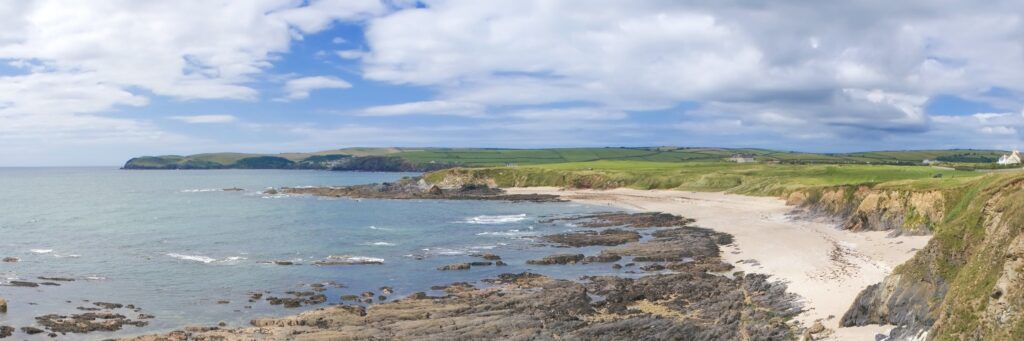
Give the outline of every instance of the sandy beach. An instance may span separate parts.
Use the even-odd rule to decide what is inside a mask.
[[[891,326],[869,326],[853,328],[838,328],[838,321],[860,291],[869,285],[880,282],[896,266],[904,262],[927,243],[929,236],[911,236],[889,237],[886,232],[851,232],[837,229],[834,223],[790,218],[793,208],[780,199],[771,197],[756,197],[719,193],[652,190],[619,189],[609,190],[567,190],[551,187],[507,188],[510,194],[555,194],[572,201],[642,211],[657,211],[681,215],[698,220],[696,225],[732,234],[736,243],[723,249],[723,259],[743,271],[770,274],[778,280],[786,282],[790,291],[802,296],[805,310],[797,319],[808,326],[819,320],[828,328],[836,331],[830,338],[837,340],[873,340],[875,334],[886,332]]]

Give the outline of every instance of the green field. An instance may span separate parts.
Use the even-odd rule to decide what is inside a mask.
[[[878,184],[912,186],[917,188],[953,186],[983,175],[976,172],[937,169],[929,167],[913,166],[839,164],[834,165],[742,164],[716,162],[590,161],[581,162],[511,167],[465,168],[451,171],[443,170],[427,174],[427,181],[437,182],[451,172],[462,173],[471,178],[490,179],[500,186],[545,186],[591,188],[608,188],[625,187],[641,189],[674,189],[708,191],[728,191],[738,193],[762,195],[778,195],[800,188],[864,184]]]

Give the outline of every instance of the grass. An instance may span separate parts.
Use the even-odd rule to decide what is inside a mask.
[[[739,164],[719,162],[689,162],[609,161],[598,161],[470,169],[466,168],[454,170],[472,177],[493,179],[499,186],[545,186],[599,188],[627,187],[641,189],[676,189],[702,191],[722,191],[758,195],[779,195],[803,188],[847,185],[878,184],[919,189],[956,187],[983,174],[974,172],[938,169],[918,166],[863,165],[835,165]],[[428,181],[440,181],[449,171],[438,171],[427,175]]]

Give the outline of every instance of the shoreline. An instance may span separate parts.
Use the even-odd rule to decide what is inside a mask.
[[[510,194],[542,194],[557,195],[569,201],[642,211],[654,211],[675,214],[696,220],[695,225],[731,234],[735,239],[734,245],[722,247],[722,259],[744,272],[768,274],[788,285],[788,291],[802,296],[805,311],[796,318],[807,327],[820,320],[826,328],[833,330],[832,339],[873,339],[875,334],[886,333],[894,326],[874,325],[870,326],[839,328],[839,320],[865,287],[880,282],[897,266],[907,261],[928,242],[931,236],[907,236],[891,237],[884,231],[851,232],[836,228],[834,223],[810,219],[793,219],[790,215],[794,207],[786,205],[784,200],[773,197],[758,197],[712,192],[694,192],[667,190],[614,189],[610,190],[578,190],[549,187],[527,187],[523,188],[504,188]]]

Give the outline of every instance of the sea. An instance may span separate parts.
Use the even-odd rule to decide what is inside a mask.
[[[419,174],[290,170],[126,170],[102,168],[0,168],[0,257],[17,257],[18,262],[0,262],[0,298],[8,300],[8,313],[0,313],[0,326],[38,326],[35,316],[82,314],[96,302],[131,304],[140,311],[118,310],[131,319],[142,313],[155,316],[145,327],[126,326],[119,331],[60,335],[61,340],[96,340],[165,332],[189,326],[246,326],[254,318],[285,316],[342,302],[340,296],[370,291],[379,294],[382,286],[394,288],[389,300],[420,292],[439,294],[430,287],[456,282],[475,282],[504,273],[532,272],[574,280],[586,275],[620,274],[607,264],[555,266],[528,265],[525,261],[563,252],[596,254],[597,248],[565,249],[539,243],[538,236],[575,230],[571,222],[544,222],[548,219],[614,210],[606,207],[568,203],[547,203],[447,200],[377,200],[264,194],[269,187],[338,186],[392,181]],[[284,292],[309,290],[316,284],[325,284],[327,303],[291,308],[266,303],[267,296],[290,297]],[[507,266],[483,266],[461,271],[438,271],[438,266],[483,260],[472,255],[489,252],[501,256]],[[330,256],[379,261],[384,264],[320,266],[313,263]],[[11,281],[48,282],[59,284],[34,287],[11,286]],[[45,333],[31,336],[18,331],[13,339],[51,339]],[[251,292],[265,293],[263,299],[249,302]],[[70,281],[47,281],[39,277],[74,279]],[[288,261],[297,265],[276,265],[273,261]]]

